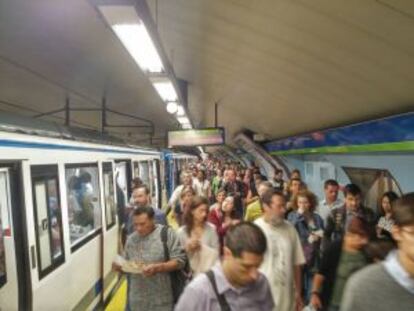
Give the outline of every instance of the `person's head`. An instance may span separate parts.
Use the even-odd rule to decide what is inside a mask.
[[[203,181],[206,179],[206,172],[203,170],[199,170],[197,176],[198,180]]]
[[[299,170],[297,169],[295,169],[291,171],[290,179],[297,179],[301,180],[301,174]]]
[[[276,180],[282,180],[283,178],[283,171],[280,169],[275,169],[274,178]]]
[[[209,209],[209,203],[207,198],[199,196],[194,196],[192,200],[188,210],[184,215],[184,225],[186,225],[187,232],[190,234],[195,225],[200,225],[204,224],[207,220],[208,213]]]
[[[394,225],[392,229],[392,235],[395,241],[397,242],[400,254],[407,259],[412,263],[414,262],[414,192],[412,192],[402,196],[400,199],[396,200],[393,206]]]
[[[328,203],[332,203],[336,201],[338,197],[339,185],[337,181],[332,179],[328,179],[330,180],[326,180],[324,184],[324,189],[325,199]]]
[[[227,172],[227,181],[230,182],[235,182],[236,180],[236,171],[232,168],[233,169],[229,169]]]
[[[234,214],[235,210],[234,209],[234,197],[232,196],[227,196],[224,200],[222,206],[222,212],[226,214],[228,213],[230,214]]]
[[[360,250],[368,244],[372,229],[366,221],[366,220],[360,217],[354,216],[350,221],[346,229],[344,237],[344,243],[348,249],[356,251]]]
[[[220,169],[216,169],[216,176],[221,177],[223,176],[223,173],[221,169],[219,168]]]
[[[191,186],[192,184],[192,176],[190,172],[183,172],[181,175],[181,181],[183,185],[187,186]]]
[[[314,212],[315,209],[317,205],[317,198],[315,194],[310,191],[306,190],[301,190],[293,197],[292,202],[293,209],[297,211],[306,212]]]
[[[257,192],[259,196],[259,197],[265,193],[267,191],[271,189],[272,189],[272,184],[270,182],[266,181],[261,181],[257,186]]]
[[[384,260],[387,256],[389,252],[396,248],[396,245],[394,241],[390,239],[376,239],[378,240],[370,241],[364,250],[369,260],[373,262],[378,262]]]
[[[180,203],[183,205],[189,205],[191,202],[195,194],[195,193],[194,189],[190,186],[185,186],[182,190],[180,194]]]
[[[392,213],[392,206],[394,202],[398,199],[398,195],[394,192],[392,191],[388,191],[383,194],[381,198],[381,208],[380,210],[383,215],[390,213]]]
[[[135,206],[146,206],[150,204],[150,191],[148,186],[143,184],[142,184],[139,186],[134,188],[132,194],[132,198]]]
[[[283,222],[286,210],[286,202],[283,193],[270,189],[260,197],[264,214],[265,219],[273,225],[275,226],[279,225]]]
[[[85,172],[81,174],[80,177],[79,177],[82,183],[90,183],[92,179],[91,174],[87,172]]]
[[[219,204],[223,203],[223,202],[226,197],[226,190],[224,188],[220,188],[217,192],[216,196],[216,200]]]
[[[140,179],[142,178],[136,177],[132,179],[131,184],[131,189],[137,188],[138,187],[143,184],[143,181]]]
[[[345,201],[345,205],[348,210],[355,211],[359,209],[361,205],[362,199],[362,193],[360,188],[355,184],[347,184],[345,187],[344,191]]]
[[[259,276],[259,268],[263,260],[263,257],[267,247],[266,238],[264,234],[259,227],[252,223],[242,222],[229,229],[226,234],[224,244],[223,269],[226,276],[231,284],[237,287],[243,287],[256,281]]]
[[[195,167],[193,167],[192,172],[192,177],[197,177],[198,173],[198,169],[195,165]]]
[[[152,207],[146,206],[140,206],[135,209],[133,213],[133,223],[135,231],[141,236],[145,236],[152,232],[153,231],[155,227],[154,218],[154,211]]]
[[[297,178],[291,178],[289,182],[289,190],[290,194],[294,196],[295,195],[302,189],[302,183],[301,179]]]

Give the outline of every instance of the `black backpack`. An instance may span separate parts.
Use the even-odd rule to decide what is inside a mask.
[[[191,271],[188,259],[186,255],[186,260],[183,269],[173,271],[169,273],[170,275],[171,283],[172,287],[173,299],[174,304],[176,304],[185,287],[191,279]],[[170,260],[169,252],[167,244],[168,236],[168,226],[164,226],[161,230],[161,240],[163,244],[164,250],[164,256],[166,262]],[[185,254],[184,248],[182,251]]]

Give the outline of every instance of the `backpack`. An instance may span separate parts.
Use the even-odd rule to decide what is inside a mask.
[[[182,269],[169,272],[170,276],[172,289],[173,299],[174,304],[176,304],[185,287],[191,278],[191,271],[188,259],[186,255],[186,260],[183,268]],[[167,243],[168,237],[168,226],[164,226],[161,230],[161,240],[163,244],[165,261],[170,261],[169,251]],[[181,251],[185,253],[184,249]]]

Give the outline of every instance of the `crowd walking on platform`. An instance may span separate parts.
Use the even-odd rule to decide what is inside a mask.
[[[324,180],[323,197],[320,201],[303,180],[299,170],[292,170],[290,176],[283,176],[283,171],[277,167],[269,180],[255,164],[245,167],[238,163],[209,158],[190,164],[181,170],[180,183],[173,192],[166,207],[162,210],[151,205],[151,196],[147,186],[136,180],[133,186],[131,200],[122,213],[124,238],[121,248],[124,259],[141,264],[141,273],[128,273],[127,310],[175,311],[198,310],[249,310],[290,311],[313,310],[333,311],[386,310],[412,310],[414,306],[414,192],[400,197],[391,191],[380,194],[378,212],[362,205],[364,194],[357,184],[340,185],[335,179]],[[121,265],[114,262],[114,269],[121,272]]]

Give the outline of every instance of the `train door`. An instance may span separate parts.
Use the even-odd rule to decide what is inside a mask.
[[[155,197],[154,206],[160,209],[162,208],[162,204],[161,195],[162,191],[161,186],[161,169],[160,160],[156,159],[153,161],[154,177],[155,193]]]
[[[131,176],[130,178],[131,173],[128,168],[128,161],[116,161],[115,170],[115,180],[116,184],[115,184],[117,196],[117,202],[119,209],[123,209],[128,204],[130,195],[130,186]]]
[[[25,310],[31,308],[29,296],[30,289],[27,285],[31,283],[27,272],[29,268],[27,254],[24,225],[25,214],[20,195],[20,185],[21,175],[20,164],[10,165],[2,165],[0,162],[0,310]]]

